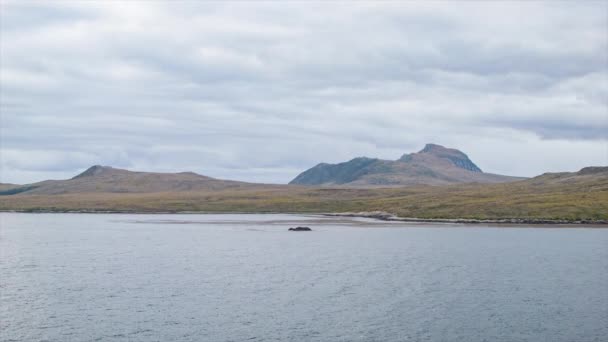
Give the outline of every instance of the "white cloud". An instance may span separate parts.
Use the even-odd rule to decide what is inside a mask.
[[[190,170],[221,178],[286,182],[300,171],[319,162],[336,162],[363,155],[394,159],[431,141],[463,149],[484,169],[498,173],[530,176],[547,171],[573,170],[591,164],[608,164],[608,95],[608,7],[607,3],[504,2],[478,3],[305,3],[81,2],[34,3],[18,1],[2,1],[0,43],[0,147],[3,168],[1,182],[28,182],[58,175],[75,174],[93,162],[145,170],[173,171]],[[518,159],[518,163],[496,158],[498,150],[503,155]]]

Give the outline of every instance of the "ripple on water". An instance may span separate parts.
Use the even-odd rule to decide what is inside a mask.
[[[601,341],[608,335],[608,229],[497,229],[476,227],[446,228],[401,228],[384,224],[371,229],[360,229],[373,223],[347,223],[303,216],[273,215],[243,216],[191,215],[177,225],[173,216],[156,216],[154,224],[140,224],[150,218],[142,215],[33,215],[3,214],[0,267],[0,341],[257,341]],[[293,235],[285,231],[296,223],[312,226],[318,234]]]

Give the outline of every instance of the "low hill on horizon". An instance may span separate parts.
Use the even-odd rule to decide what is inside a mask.
[[[193,191],[185,191],[113,193],[104,192],[45,194],[33,194],[23,193],[10,196],[0,196],[0,211],[12,210],[31,212],[47,211],[56,212],[71,211],[82,212],[188,212],[223,213],[350,213],[380,211],[403,217],[454,219],[519,219],[608,220],[608,167],[586,167],[577,172],[548,173],[529,179],[505,183],[485,184],[473,183],[438,186],[420,185],[405,187],[370,188],[328,187],[311,187],[280,185],[236,186],[221,188],[208,187]]]
[[[318,185],[327,186],[336,185],[359,186],[381,186],[442,185],[465,183],[496,183],[509,182],[526,179],[522,177],[514,177],[485,173],[461,151],[434,144],[427,144],[422,150],[416,153],[405,154],[397,160],[383,160],[375,158],[361,157],[337,164],[321,163],[305,171],[292,180],[289,184],[304,185]]]
[[[26,194],[31,195],[54,195],[68,193],[152,193],[157,192],[215,190],[244,187],[256,187],[264,185],[242,182],[216,179],[191,172],[169,173],[142,172],[119,169],[107,166],[95,165],[70,179],[64,180],[48,180],[30,184],[0,188],[0,195]]]

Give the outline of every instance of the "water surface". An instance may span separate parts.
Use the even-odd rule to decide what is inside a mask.
[[[608,229],[496,228],[479,226],[421,225],[287,215],[137,215],[103,214],[1,214],[0,224],[0,341],[397,341],[604,341],[608,333]],[[310,225],[314,232],[286,232],[290,226]]]

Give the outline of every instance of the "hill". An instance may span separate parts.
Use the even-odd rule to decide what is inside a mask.
[[[6,183],[0,183],[0,192],[9,191],[9,190],[21,187],[21,185]]]
[[[7,183],[0,183],[0,190],[4,190],[13,188],[18,187],[19,187],[19,185]]]
[[[249,183],[221,180],[197,174],[192,172],[170,173],[137,172],[105,166],[95,165],[78,175],[68,180],[50,180],[19,186],[14,186],[4,189],[0,189],[0,195],[12,195],[16,194],[29,195],[53,195],[69,193],[146,193],[176,191],[176,192],[187,191],[215,190],[242,187],[251,187],[260,186]]]
[[[460,151],[433,144],[427,144],[422,150],[417,153],[406,154],[394,161],[363,157],[356,158],[344,163],[334,164],[321,163],[310,169],[305,171],[292,180],[289,184],[306,185],[318,185],[377,186],[432,185],[443,185],[463,183],[498,183],[515,181],[523,178],[505,176],[485,173],[469,159],[467,155]]]
[[[0,210],[41,211],[107,211],[130,212],[249,212],[344,213],[380,211],[404,217],[443,219],[524,219],[537,220],[554,219],[577,220],[608,220],[608,167],[590,167],[571,173],[549,173],[530,179],[506,183],[490,184],[460,184],[444,186],[428,186],[424,185],[396,188],[369,188],[274,186],[211,188],[196,191],[143,193],[67,193],[52,195],[40,195],[23,193],[10,196],[0,196]]]

